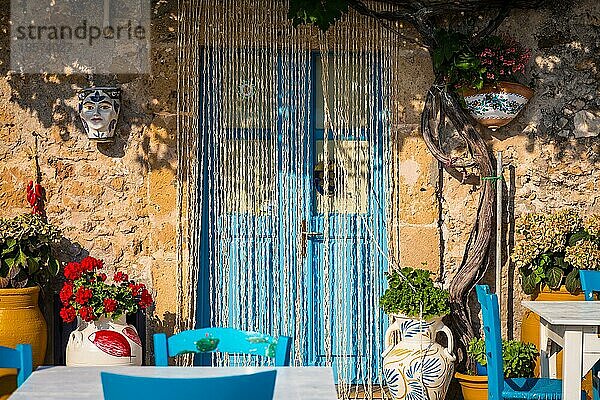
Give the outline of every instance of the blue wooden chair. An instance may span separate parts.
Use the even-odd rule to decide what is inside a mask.
[[[13,368],[17,369],[17,386],[19,386],[32,374],[32,349],[30,344],[17,344],[16,349],[0,346],[0,368]]]
[[[477,296],[482,310],[487,361],[488,379],[488,400],[515,399],[558,400],[562,399],[562,381],[557,379],[541,378],[504,378],[503,371],[502,348],[500,320],[497,295],[490,293],[488,285],[476,285]],[[585,399],[585,392],[582,392],[582,399]]]
[[[150,377],[123,375],[104,372],[100,373],[105,400],[130,400],[134,399],[155,400],[187,400],[196,398],[201,399],[236,400],[242,399],[251,400],[272,400],[277,372],[274,370],[250,374],[218,377],[190,378]]]
[[[586,302],[594,300],[593,293],[596,292],[600,292],[600,271],[590,270],[579,270],[582,291],[584,292]]]
[[[168,357],[191,353],[209,353],[214,351],[236,354],[245,354],[256,355],[274,358],[274,366],[289,366],[290,360],[291,337],[281,336],[277,338],[260,333],[239,330],[232,328],[205,328],[201,329],[184,331],[168,338],[164,333],[154,334],[155,366],[168,366]]]
[[[579,271],[582,290],[586,301],[594,301],[594,292],[600,292],[600,271],[590,270],[581,270]],[[600,400],[600,362],[597,362],[592,369],[593,393],[593,400]]]

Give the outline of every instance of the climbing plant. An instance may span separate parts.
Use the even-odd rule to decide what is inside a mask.
[[[366,16],[377,19],[383,26],[397,34],[399,42],[409,42],[427,49],[431,57],[434,68],[435,78],[425,98],[420,127],[425,143],[432,154],[450,174],[465,182],[468,168],[476,168],[479,177],[490,177],[493,173],[493,159],[480,132],[476,129],[470,117],[463,108],[453,86],[448,84],[448,66],[450,62],[455,63],[469,60],[456,60],[463,54],[467,54],[466,45],[475,47],[484,40],[489,39],[513,9],[533,9],[551,6],[552,1],[541,0],[376,0],[368,2],[360,0],[289,0],[289,17],[295,25],[312,24],[325,31],[351,9]],[[475,334],[467,305],[468,296],[477,281],[483,274],[489,262],[494,212],[494,192],[491,180],[482,180],[477,214],[465,248],[462,261],[457,272],[449,283],[452,318],[450,319],[457,343],[460,369],[466,370],[466,348]],[[470,157],[464,160],[455,158],[443,147],[440,133],[452,128],[466,146]],[[398,28],[398,23],[409,23],[417,33],[412,36],[409,30]],[[465,65],[477,80],[479,72],[476,65]]]

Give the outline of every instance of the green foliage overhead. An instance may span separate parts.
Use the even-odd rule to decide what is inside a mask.
[[[292,20],[294,27],[303,24],[310,24],[315,25],[323,31],[327,31],[330,26],[342,17],[343,14],[348,12],[348,4],[347,0],[290,0],[288,18]]]
[[[386,273],[389,288],[386,290],[380,300],[380,305],[386,314],[402,314],[413,318],[417,318],[421,317],[426,320],[434,317],[446,315],[450,312],[448,291],[435,286],[428,270],[420,269],[414,269],[409,267],[405,267],[398,271],[394,271]]]
[[[524,378],[533,377],[536,359],[539,354],[537,348],[532,343],[525,343],[515,340],[502,340],[502,347],[503,370],[505,378]],[[485,350],[485,343],[483,339],[474,338],[469,343],[467,350],[467,354],[476,362],[483,366],[487,365],[487,360]]]
[[[62,237],[61,231],[56,227],[44,221],[39,215],[25,214],[11,219],[0,219],[0,288],[15,288],[38,285],[43,286],[49,283],[52,278],[57,276],[60,268],[58,261],[52,256],[51,245],[58,242]]]

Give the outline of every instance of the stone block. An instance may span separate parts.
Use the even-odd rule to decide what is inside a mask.
[[[588,110],[582,110],[574,114],[574,123],[575,129],[574,134],[575,138],[597,137],[600,133],[600,113],[598,112],[595,113]]]
[[[410,266],[414,268],[425,268],[435,273],[439,273],[440,267],[440,258],[439,233],[437,227],[424,225],[401,225],[399,230],[400,256],[400,261],[402,266]],[[426,263],[425,267],[422,263]]]

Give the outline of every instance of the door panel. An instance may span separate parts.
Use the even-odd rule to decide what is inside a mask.
[[[384,318],[377,304],[383,289],[386,251],[381,137],[384,133],[377,120],[376,79],[372,79],[374,66],[352,60],[360,55],[329,61],[328,66],[333,82],[327,91],[335,121],[345,120],[343,124],[326,133],[320,121],[325,115],[319,56],[296,60],[257,51],[255,62],[245,65],[235,60],[236,52],[228,53],[221,68],[214,68],[220,83],[207,107],[213,107],[216,128],[210,124],[207,154],[213,155],[206,162],[204,226],[208,231],[205,259],[210,290],[210,314],[199,320],[199,326],[219,325],[293,336],[292,361],[302,365],[333,365],[337,382],[362,383],[378,381]],[[218,360],[214,363],[248,363],[246,359]],[[293,69],[287,63],[297,63]]]

